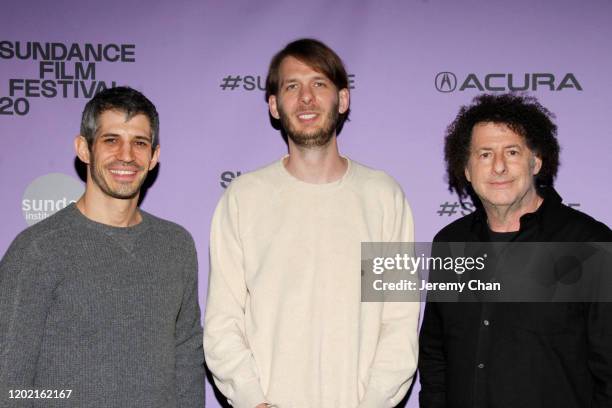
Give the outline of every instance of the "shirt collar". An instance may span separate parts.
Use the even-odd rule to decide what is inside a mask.
[[[538,190],[538,195],[543,198],[543,202],[535,212],[524,214],[520,219],[520,233],[527,229],[541,226],[546,219],[551,208],[558,206],[562,202],[562,198],[553,187],[540,187]],[[472,232],[477,236],[480,241],[489,241],[487,218],[486,213],[482,205],[478,205],[475,212],[471,228]]]

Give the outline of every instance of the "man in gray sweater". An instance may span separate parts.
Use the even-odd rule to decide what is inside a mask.
[[[0,263],[0,407],[149,407],[204,407],[204,376],[201,326],[197,292],[197,260],[193,239],[184,228],[139,210],[137,206],[141,186],[149,171],[156,166],[159,155],[159,119],[154,105],[140,93],[130,88],[120,87],[99,92],[86,106],[82,116],[81,133],[75,140],[77,155],[87,166],[86,192],[78,201],[21,233],[12,244]]]

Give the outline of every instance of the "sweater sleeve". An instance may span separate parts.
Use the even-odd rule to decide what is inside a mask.
[[[204,359],[202,347],[202,330],[200,318],[200,311],[197,295],[198,291],[197,278],[198,272],[197,255],[193,241],[189,236],[188,246],[189,250],[185,258],[185,286],[182,303],[176,321],[175,343],[176,377],[177,393],[179,401],[179,407],[184,408],[190,407],[199,408],[204,406]]]
[[[225,395],[233,406],[239,408],[253,408],[257,405],[266,401],[260,382],[256,364],[245,334],[245,305],[247,297],[247,291],[243,261],[244,257],[239,234],[238,218],[239,216],[238,207],[230,186],[221,199],[214,214],[211,228],[210,251],[210,269],[204,333],[204,347],[206,362],[220,391]]]
[[[9,399],[9,390],[20,389],[33,389],[37,363],[43,338],[47,315],[53,299],[53,293],[58,280],[49,266],[53,262],[43,259],[34,242],[26,242],[18,237],[10,247],[0,263],[0,406],[29,406],[32,400],[23,400]]]
[[[371,366],[369,379],[364,396],[360,403],[359,408],[367,408],[394,407],[402,400],[410,386],[417,366],[418,350],[418,341],[417,337],[420,305],[419,301],[408,301],[404,302],[385,302],[382,307],[382,325],[380,329],[378,343],[373,362]],[[387,241],[392,242],[414,242],[414,228],[411,210],[400,190],[395,197],[394,215],[390,218],[391,224]]]

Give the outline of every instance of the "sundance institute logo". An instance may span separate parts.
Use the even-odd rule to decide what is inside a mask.
[[[52,173],[37,178],[27,187],[24,193],[22,201],[22,212],[27,224],[32,225],[44,219],[74,202],[84,193],[84,185],[78,180],[70,176],[59,173]]]
[[[552,73],[523,73],[519,74],[507,73],[490,73],[482,75],[474,73],[470,73],[458,80],[457,76],[451,72],[445,71],[437,74],[434,81],[436,89],[440,92],[445,93],[449,93],[455,91],[476,90],[481,92],[485,91],[496,92],[547,91],[560,91],[568,89],[573,89],[577,91],[584,90],[576,77],[573,73],[567,73],[563,75],[556,75]]]

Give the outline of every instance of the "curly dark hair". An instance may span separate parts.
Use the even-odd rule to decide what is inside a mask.
[[[471,105],[462,107],[454,121],[449,125],[446,131],[444,149],[449,191],[455,191],[461,200],[470,196],[474,196],[472,188],[465,176],[465,169],[469,159],[472,130],[476,124],[490,122],[504,124],[516,133],[524,137],[527,145],[542,161],[542,166],[539,172],[535,177],[535,184],[538,189],[545,186],[552,186],[559,166],[559,156],[560,148],[556,137],[557,128],[553,121],[554,115],[539,103],[536,98],[524,95],[510,94],[483,94],[474,98]]]

